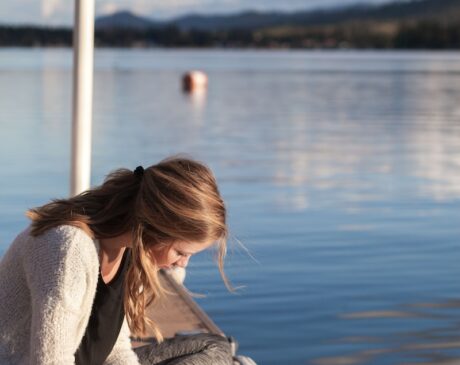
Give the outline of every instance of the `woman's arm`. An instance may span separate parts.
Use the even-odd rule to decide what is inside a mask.
[[[89,237],[73,228],[68,229],[62,228],[54,229],[34,239],[28,248],[28,252],[24,256],[24,267],[30,292],[32,309],[30,339],[30,365],[71,365],[75,364],[74,354],[82,338],[89,316],[97,282],[97,254],[94,268],[94,259],[87,253],[89,245],[93,244]]]
[[[137,356],[132,349],[130,338],[130,333],[126,318],[125,318],[117,340],[112,350],[107,359],[104,363],[104,365],[140,365]]]

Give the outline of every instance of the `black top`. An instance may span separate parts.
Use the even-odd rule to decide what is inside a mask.
[[[102,365],[110,353],[117,339],[124,319],[123,292],[123,285],[124,277],[129,265],[130,257],[130,250],[126,248],[119,268],[114,278],[109,283],[105,284],[99,271],[97,289],[89,321],[87,328],[79,347],[75,354],[75,360],[77,365]]]

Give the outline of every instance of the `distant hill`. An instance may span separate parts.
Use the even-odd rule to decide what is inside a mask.
[[[145,30],[151,28],[156,28],[164,26],[164,22],[157,22],[149,18],[136,15],[134,13],[127,11],[121,11],[110,15],[102,16],[96,18],[95,25],[96,29],[126,29]]]
[[[365,16],[375,8],[370,5],[357,5],[344,8],[327,9],[327,10],[300,11],[288,13],[278,12],[259,12],[253,11],[230,15],[221,15],[211,16],[193,15],[185,16],[171,21],[182,30],[188,30],[193,29],[207,31],[212,31],[236,29],[251,30],[288,25],[293,26],[307,26],[327,24],[331,24]]]
[[[96,18],[95,46],[100,47],[157,47],[244,48],[349,49],[451,49],[460,50],[460,0],[400,0],[381,5],[358,5],[325,9],[291,12],[264,12],[250,11],[228,15],[187,15],[168,21],[160,21],[126,11]],[[0,46],[29,46],[33,47],[72,46],[72,31],[71,27],[59,29],[29,26],[0,26]]]
[[[156,21],[152,19],[138,16],[126,11],[102,17],[96,19],[96,29],[109,28],[120,28],[143,29],[157,27],[175,26],[184,31],[193,29],[204,31],[233,30],[238,29],[251,31],[266,28],[285,26],[298,26],[303,27],[327,25],[333,25],[355,21],[395,21],[408,20],[435,19],[445,21],[460,21],[460,0],[421,0],[405,1],[401,0],[381,5],[356,5],[327,9],[298,11],[289,13],[277,12],[263,12],[251,11],[228,15],[189,15],[177,18],[167,22]]]
[[[185,30],[196,29],[209,31],[235,29],[257,30],[263,28],[285,26],[307,26],[330,25],[353,21],[381,21],[411,19],[431,19],[435,18],[444,20],[453,19],[460,20],[460,0],[417,0],[409,1],[397,1],[381,5],[375,5],[367,4],[316,10],[300,11],[288,13],[276,12],[247,12],[238,14],[222,16],[208,16],[192,15],[179,18],[171,21],[181,29]]]
[[[171,23],[175,25],[180,29],[186,31],[193,29],[204,31],[212,31],[236,29],[253,30],[283,24],[292,24],[297,22],[298,13],[286,14],[278,12],[266,12],[249,11],[241,13],[228,15],[188,15],[172,20]]]

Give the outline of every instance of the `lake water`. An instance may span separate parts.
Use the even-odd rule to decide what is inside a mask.
[[[190,264],[186,285],[193,291],[208,295],[198,302],[226,333],[240,342],[240,353],[252,356],[261,365],[314,364],[452,364],[460,362],[460,53],[437,53],[146,50],[96,50],[92,182],[98,185],[109,171],[117,167],[147,166],[173,153],[185,152],[208,163],[214,170],[227,203],[233,239],[226,270],[235,286],[243,286],[236,295],[226,292],[210,255],[198,255]],[[23,213],[28,208],[68,194],[72,55],[70,50],[2,49],[0,53],[0,166],[0,255],[26,223]],[[197,68],[207,71],[210,83],[208,93],[191,96],[181,93],[180,78],[184,71]],[[244,243],[249,255],[236,241]]]

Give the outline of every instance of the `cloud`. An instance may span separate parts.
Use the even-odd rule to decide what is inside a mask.
[[[60,1],[58,0],[42,0],[41,13],[42,19],[49,19],[56,11],[59,7],[60,5]]]
[[[96,12],[99,14],[111,14],[121,10],[120,6],[118,4],[110,2],[111,3],[105,3],[98,6]]]
[[[33,22],[38,23],[41,19],[40,20],[41,12],[41,5],[40,1],[34,0],[0,0],[0,23],[5,24],[18,24],[31,23]]]

